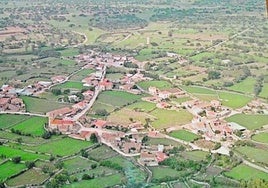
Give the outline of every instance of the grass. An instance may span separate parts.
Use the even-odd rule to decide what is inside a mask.
[[[208,88],[195,86],[182,86],[180,87],[189,93],[200,94],[205,94],[216,95],[216,91],[213,90]]]
[[[120,174],[116,174],[108,176],[85,181],[85,180],[75,183],[74,183],[70,185],[66,185],[63,187],[70,188],[81,188],[88,187],[93,188],[108,187],[112,187],[116,185],[120,185],[122,182],[122,175]]]
[[[258,129],[262,127],[263,126],[268,124],[268,115],[258,115],[240,114],[236,114],[232,116],[225,119],[229,122],[234,122],[240,124],[240,125],[245,127],[250,130]]]
[[[74,75],[69,79],[72,81],[76,81],[80,82],[78,81],[82,82],[81,81],[92,73],[96,71],[95,70],[89,69],[84,69],[80,71],[76,74]]]
[[[22,163],[16,164],[15,164],[12,162],[7,162],[5,163],[0,165],[0,182],[4,180],[13,175],[17,174],[23,170],[27,168],[26,167],[25,164],[20,164]]]
[[[263,172],[256,169],[243,164],[241,164],[237,166],[230,171],[229,172],[225,172],[225,175],[232,178],[239,180],[248,180],[258,178],[266,180],[268,180],[268,174]]]
[[[151,86],[152,87],[156,87],[161,90],[168,89],[172,87],[172,84],[166,81],[158,81],[155,80],[151,81],[143,81],[138,83],[138,87],[139,85],[142,89],[147,90],[149,90],[147,89]]]
[[[203,94],[194,94],[194,96],[203,101],[209,101],[209,102],[213,100],[218,100],[218,96],[217,95]]]
[[[267,99],[268,97],[268,83],[264,83],[261,91],[259,95],[259,96]]]
[[[156,109],[156,105],[153,103],[148,102],[144,101],[140,101],[140,102],[135,103],[128,106],[128,108],[135,110],[135,109],[142,112],[148,112],[154,109],[155,107]]]
[[[53,101],[51,101],[44,99],[37,98],[25,96],[21,96],[26,106],[26,108],[27,112],[40,113],[45,114],[47,112],[57,109],[62,108],[68,106],[68,105],[60,103]]]
[[[38,146],[32,147],[33,150],[45,153],[49,153],[55,155],[64,156],[73,154],[79,152],[81,149],[86,148],[91,146],[93,144],[90,142],[77,140],[69,138],[62,138],[64,139],[55,140],[48,143],[42,144]]]
[[[192,99],[189,97],[181,97],[179,98],[175,98],[171,100],[175,102],[176,102],[180,104],[187,101],[190,101]]]
[[[45,134],[44,126],[48,121],[48,119],[43,117],[31,117],[31,118],[24,121],[18,124],[13,127],[16,130],[18,130],[24,133],[30,134],[34,136],[42,136],[44,132]]]
[[[235,109],[240,108],[244,106],[253,99],[252,98],[252,97],[247,96],[239,94],[232,93],[228,92],[218,92],[219,96],[220,100],[221,98],[222,105],[233,108]]]
[[[197,150],[195,151],[190,151],[184,152],[182,153],[183,157],[188,159],[191,160],[200,161],[205,160],[207,156],[209,153],[207,152]]]
[[[82,82],[70,81],[68,81],[64,83],[56,86],[53,88],[66,89],[73,89],[82,90],[83,88],[87,88],[85,87],[84,87]]]
[[[111,105],[117,107],[121,107],[125,105],[127,105],[133,103],[138,100],[140,100],[140,96],[133,94],[121,91],[105,91],[100,94],[97,100],[97,102],[98,102]]]
[[[67,169],[68,172],[74,172],[80,170],[86,169],[90,169],[92,167],[90,167],[91,165],[96,163],[97,162],[90,161],[86,159],[83,159],[79,157],[77,157],[64,161],[64,168]]]
[[[253,136],[252,139],[258,142],[267,143],[268,145],[268,133],[266,132],[262,132],[264,133],[260,133]]]
[[[181,125],[189,123],[192,119],[193,116],[187,111],[186,110],[182,110],[178,111],[168,110],[157,109],[153,111],[150,114],[158,118],[150,124],[154,127],[158,129],[168,128],[168,127]]]
[[[197,135],[188,131],[184,130],[177,130],[179,131],[174,131],[169,134],[171,136],[175,138],[176,138],[189,142],[191,142],[201,137]]]
[[[1,129],[5,128],[12,127],[12,126],[24,121],[28,119],[29,118],[31,117],[29,116],[23,115],[19,115],[5,114],[1,114],[0,117],[0,128],[3,128]]]
[[[145,143],[148,143],[148,145],[158,145],[161,144],[159,145],[171,146],[169,145],[176,146],[181,146],[182,144],[173,140],[172,140],[165,138],[149,138],[149,140]]]
[[[95,160],[98,161],[104,160],[118,155],[117,153],[108,147],[104,145],[101,146],[95,149],[90,151],[89,154],[90,158]]]
[[[236,84],[228,88],[229,89],[231,90],[240,92],[249,94],[253,94],[254,92],[254,86],[256,82],[256,80],[254,78],[250,77],[247,78],[241,82],[240,83],[236,83]]]
[[[158,180],[160,181],[167,177],[177,178],[181,177],[180,176],[179,172],[173,169],[167,167],[163,167],[159,166],[160,167],[151,167],[150,170],[152,171],[153,177],[153,182],[154,180]]]
[[[30,169],[23,173],[18,176],[15,177],[11,179],[6,182],[8,186],[16,186],[30,184],[39,184],[41,183],[49,177],[48,175],[41,172],[41,170],[34,169]]]
[[[0,146],[0,155],[4,155],[8,158],[12,158],[18,156],[20,156],[22,161],[32,161],[38,159],[48,159],[49,157],[49,156],[33,153],[28,152],[18,149],[12,148],[5,146]]]
[[[67,49],[66,49],[59,51],[61,54],[61,56],[66,57],[72,57],[78,55],[79,55],[79,50],[76,48],[69,48]]]
[[[268,162],[268,151],[266,150],[253,147],[245,146],[242,146],[235,148],[235,150],[244,155],[248,158],[250,159],[248,160],[253,160],[254,162],[265,163],[267,166]]]

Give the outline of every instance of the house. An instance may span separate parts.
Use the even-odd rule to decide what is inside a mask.
[[[87,102],[84,100],[80,102],[75,104],[72,106],[74,109],[78,109],[82,110],[86,108],[87,106]]]
[[[107,121],[101,120],[97,120],[92,124],[97,128],[105,128],[107,124]]]
[[[70,120],[55,119],[51,121],[50,122],[50,128],[52,129],[56,129],[60,132],[67,132],[71,131],[74,125],[74,122]]]
[[[84,140],[89,141],[90,141],[90,136],[93,134],[97,134],[97,132],[93,131],[82,131],[81,130],[80,135]]]
[[[156,152],[156,158],[158,163],[163,161],[169,157],[164,153],[162,152]]]
[[[54,76],[56,77],[52,77],[51,79],[53,83],[60,83],[66,80],[66,76]]]
[[[52,111],[48,112],[47,114],[50,118],[55,119],[57,117],[61,117],[67,114],[72,112],[72,109],[68,107],[66,107]]]
[[[94,96],[94,91],[88,90],[82,93],[82,95],[86,98],[92,98],[93,94]]]
[[[11,99],[9,98],[0,98],[0,110],[6,110],[8,107],[9,102],[10,104]]]
[[[101,89],[104,90],[111,90],[113,87],[113,83],[108,80],[109,79],[105,79],[99,83]]]
[[[164,102],[160,102],[159,104],[158,102],[156,106],[159,108],[164,109],[169,108],[172,106],[168,103]]]
[[[140,158],[138,159],[139,163],[140,163],[145,166],[158,166],[158,162],[155,154],[151,152],[147,151],[142,151],[140,155]]]
[[[159,88],[153,87],[150,86],[148,89],[149,93],[152,95],[158,95],[159,90],[157,89]]]

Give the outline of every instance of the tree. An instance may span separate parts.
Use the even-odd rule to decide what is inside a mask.
[[[221,75],[221,73],[216,71],[209,71],[208,75],[208,79],[211,80],[215,79],[219,79]]]
[[[14,157],[12,158],[12,162],[16,164],[19,163],[20,163],[21,159],[21,157],[19,156]]]
[[[51,138],[51,133],[47,131],[44,133],[43,132],[42,138],[47,139]]]
[[[51,92],[55,95],[57,96],[62,94],[61,90],[59,89],[52,89]]]
[[[26,161],[26,163],[25,164],[28,169],[30,169],[34,167],[35,166],[35,162],[33,161]]]
[[[108,115],[108,111],[107,113],[106,109],[97,109],[95,113],[96,115],[101,116],[107,116]]]
[[[90,137],[90,141],[94,143],[98,143],[98,139],[95,133],[92,133]]]

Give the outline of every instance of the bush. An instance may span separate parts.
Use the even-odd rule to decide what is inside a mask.
[[[16,164],[19,163],[20,163],[21,159],[21,157],[19,156],[14,157],[12,158],[12,162]]]

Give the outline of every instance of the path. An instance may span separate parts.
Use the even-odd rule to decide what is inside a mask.
[[[12,112],[4,111],[0,111],[0,114],[7,114],[22,115],[36,116],[43,117],[49,117],[46,115],[38,114],[26,112]]]

